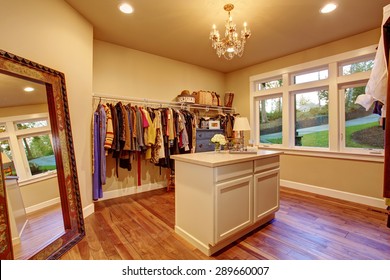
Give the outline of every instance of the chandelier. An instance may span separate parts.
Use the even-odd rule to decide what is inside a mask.
[[[219,57],[223,56],[225,59],[230,60],[236,55],[239,57],[243,56],[244,48],[247,39],[252,35],[245,21],[244,28],[241,32],[241,36],[239,38],[236,29],[236,24],[233,23],[230,13],[233,10],[234,6],[233,4],[226,4],[223,9],[228,12],[228,18],[225,25],[225,36],[221,39],[219,32],[216,28],[215,23],[209,37],[212,42],[212,47],[215,49],[218,56]]]

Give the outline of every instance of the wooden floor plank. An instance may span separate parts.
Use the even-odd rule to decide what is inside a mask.
[[[13,248],[15,259],[25,259],[32,256],[52,241],[65,232],[60,202],[31,213],[28,213],[26,217],[27,221],[22,234],[20,237],[20,243],[14,244]]]
[[[267,259],[283,259],[287,260],[312,259],[348,260],[361,259],[390,259],[390,229],[386,227],[387,216],[384,211],[363,205],[328,197],[282,187],[280,209],[276,214],[275,219],[260,228],[253,231],[209,258],[174,232],[175,212],[174,190],[169,192],[163,189],[119,198],[102,201],[95,203],[95,213],[85,219],[86,229],[86,237],[62,257],[62,259],[172,259],[185,259],[189,260],[204,259],[232,260]]]

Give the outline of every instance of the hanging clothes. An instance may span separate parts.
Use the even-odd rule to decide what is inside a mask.
[[[161,117],[161,113],[158,109],[154,113],[153,127],[154,125],[156,135],[155,139],[155,143],[151,145],[151,155],[150,162],[156,164],[158,164],[160,158],[164,158],[165,156],[164,149],[163,147],[164,143],[162,134]]]
[[[106,154],[107,155],[109,150],[111,149],[114,136],[113,124],[112,119],[111,110],[109,106],[104,104],[102,104],[103,107],[105,111],[106,117],[106,134],[104,142],[104,147],[106,151],[105,155]]]
[[[359,104],[367,110],[370,108],[374,101],[379,101],[384,104],[386,104],[387,87],[388,79],[388,63],[386,59],[386,52],[389,50],[385,50],[385,38],[383,28],[381,28],[381,36],[378,45],[376,55],[375,55],[373,67],[371,71],[369,79],[366,86],[365,94],[359,95],[356,99],[355,103]],[[390,5],[388,5],[383,8],[383,13],[382,26],[384,26],[390,17]]]
[[[194,113],[182,108],[180,109],[168,108],[155,108],[138,106],[126,105],[119,101],[114,104],[112,103],[103,104],[99,103],[93,116],[93,199],[96,200],[103,197],[102,185],[106,184],[106,159],[111,158],[115,159],[115,176],[119,178],[119,169],[131,171],[133,166],[133,161],[136,160],[137,185],[140,186],[142,182],[141,160],[145,160],[157,166],[174,170],[174,161],[169,157],[174,154],[195,152],[196,140],[197,117]]]
[[[121,127],[123,127],[123,141],[121,147],[119,159],[119,167],[126,169],[129,171],[133,170],[132,169],[131,154],[130,148],[131,149],[130,128],[129,120],[129,116],[125,106],[121,103],[117,103],[119,104],[118,108],[121,112],[122,118],[122,122]]]
[[[105,154],[104,143],[106,135],[106,115],[104,107],[99,103],[97,109],[94,113],[93,136],[94,139],[93,146],[93,200],[97,200],[103,196],[102,185],[106,183],[106,159]]]

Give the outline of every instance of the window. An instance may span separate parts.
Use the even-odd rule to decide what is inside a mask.
[[[9,159],[9,163],[3,163],[3,167],[8,171],[7,175],[17,175],[21,181],[40,176],[44,176],[56,170],[56,166],[53,148],[51,138],[51,132],[49,124],[48,113],[29,116],[28,115],[4,118],[4,121],[0,123],[3,124],[4,129],[0,130],[0,147],[3,157]]]
[[[259,107],[260,133],[261,131],[260,138],[260,142],[265,143],[282,144],[282,97],[274,97],[272,98],[261,99],[259,103]]]
[[[271,78],[266,81],[258,82],[256,87],[258,91],[259,90],[264,90],[281,87],[283,84],[283,82],[281,78]]]
[[[352,157],[356,154],[376,157],[383,154],[384,133],[380,122],[379,109],[374,107],[367,111],[355,102],[357,96],[365,93],[365,87],[369,79],[377,46],[373,45],[368,47],[301,64],[288,67],[250,77],[252,126],[251,137],[254,144],[281,149],[293,149],[303,153],[310,152],[323,153],[327,152],[345,154]]]
[[[354,87],[350,87],[343,89],[344,99],[344,133],[342,138],[345,148],[384,149],[384,131],[379,122],[380,116],[380,109],[375,109],[375,104],[367,111],[361,106],[355,103],[357,96],[365,92],[365,86],[358,86]]]
[[[47,172],[47,171],[51,171],[56,169],[55,159],[54,154],[49,136],[50,135],[40,135],[29,137],[25,137],[21,138],[29,165],[29,170],[30,168],[31,175],[34,175]]]
[[[36,121],[25,122],[27,121],[21,122],[16,123],[16,126],[18,130],[29,129],[31,128],[46,127],[48,126],[48,124],[47,120],[34,120]]]
[[[322,147],[329,147],[328,138],[328,90],[318,90],[316,91],[297,93],[294,94],[295,98],[294,100],[295,108],[295,146]]]
[[[366,72],[371,70],[373,66],[374,62],[374,60],[372,56],[369,57],[361,58],[352,61],[340,63],[340,74],[341,76],[354,74],[355,73],[362,72]]]
[[[293,84],[300,84],[315,81],[323,80],[328,78],[328,70],[326,69],[322,69],[324,70],[313,71],[308,73],[304,73],[292,75],[293,79]]]

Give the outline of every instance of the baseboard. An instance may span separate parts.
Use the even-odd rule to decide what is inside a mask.
[[[94,213],[94,203],[89,204],[88,206],[84,207],[83,208],[83,217],[85,218]]]
[[[104,192],[102,200],[110,199],[129,195],[159,189],[166,187],[166,182],[159,182],[157,183],[152,183],[139,186],[135,186],[114,190],[112,191]],[[60,197],[53,199],[25,208],[26,214],[34,212],[44,208],[55,204],[60,203]],[[83,218],[87,217],[93,213],[94,213],[94,203],[92,203],[87,206],[83,208]]]
[[[45,201],[41,203],[25,208],[26,214],[28,214],[42,209],[46,207],[54,205],[60,203],[60,198],[58,197],[53,199]]]
[[[107,191],[103,193],[103,197],[99,201],[111,199],[129,195],[149,191],[160,189],[166,187],[166,182],[157,182],[159,183],[154,183],[146,184],[139,186],[133,186],[125,188],[118,189],[110,191]],[[91,204],[83,208],[83,213],[84,219],[93,213],[94,213],[94,203],[91,203]]]
[[[386,209],[386,205],[384,199],[375,198],[352,193],[345,192],[311,185],[285,180],[280,180],[280,185],[290,188],[309,192],[317,194],[331,197],[348,201],[362,204],[374,207]]]
[[[110,191],[107,191],[103,193],[103,197],[98,201],[116,198],[133,194],[160,189],[166,187],[166,182],[158,182],[156,183],[152,183],[146,184],[139,186],[134,186],[123,188],[118,189]]]

